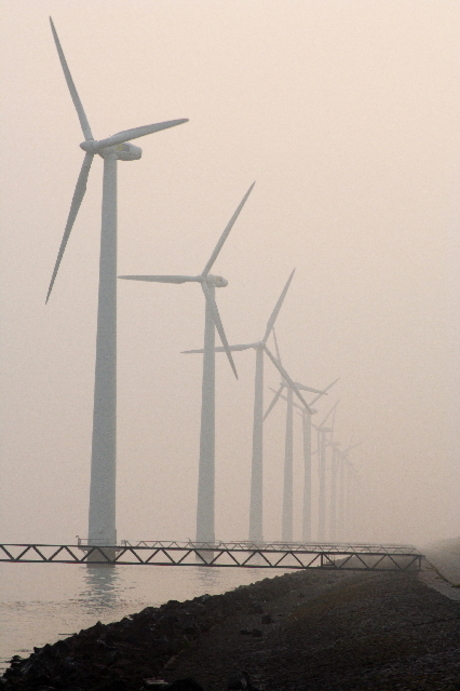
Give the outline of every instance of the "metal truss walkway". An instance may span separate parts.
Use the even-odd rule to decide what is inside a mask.
[[[90,545],[79,539],[78,545],[20,544],[0,544],[0,562],[21,563],[55,563],[101,565],[189,566],[267,569],[299,569],[316,568],[334,570],[399,571],[421,570],[422,555],[411,545],[381,545],[316,543],[312,544],[290,543],[260,543],[238,542],[229,543],[160,542],[140,541],[132,544],[127,540],[118,545]]]

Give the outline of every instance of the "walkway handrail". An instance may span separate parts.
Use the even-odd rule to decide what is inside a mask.
[[[402,551],[402,546],[380,545],[381,549],[363,549],[363,545],[298,545],[292,546],[288,543],[272,543],[259,547],[252,543],[180,543],[173,541],[166,543],[155,542],[135,546],[124,543],[117,545],[102,545],[84,544],[80,541],[77,545],[53,544],[0,544],[0,562],[21,563],[56,563],[98,565],[199,566],[211,567],[268,568],[285,570],[315,568],[338,570],[395,571],[412,571],[421,569],[422,555],[410,546],[409,551]]]

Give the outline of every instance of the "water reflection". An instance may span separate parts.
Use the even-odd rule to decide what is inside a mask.
[[[112,610],[117,608],[119,604],[119,600],[122,589],[120,576],[117,571],[117,567],[113,565],[85,565],[83,573],[83,582],[85,587],[80,593],[78,597],[78,602],[82,608],[93,615],[98,615],[102,614],[108,610]]]
[[[203,593],[212,594],[219,591],[221,582],[222,580],[220,572],[219,574],[220,569],[216,568],[201,566],[196,567],[192,567],[196,569],[197,580],[199,584],[199,590]]]

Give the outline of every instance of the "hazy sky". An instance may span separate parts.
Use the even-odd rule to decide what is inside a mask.
[[[175,118],[190,118],[190,123],[142,139],[143,159],[119,165],[119,273],[200,273],[225,225],[251,182],[257,182],[213,269],[230,282],[216,297],[230,343],[261,339],[270,312],[292,268],[297,270],[276,327],[283,360],[292,377],[319,388],[341,377],[316,417],[321,420],[339,397],[335,438],[343,443],[362,442],[351,454],[361,482],[353,497],[358,519],[351,540],[414,541],[459,535],[460,368],[459,363],[460,3],[447,0],[153,0],[142,2],[111,0],[1,0],[1,328],[1,430],[0,535],[2,541],[70,542],[87,532],[102,165],[96,156],[85,197],[48,306],[44,301],[82,159],[80,126],[65,83],[47,19],[51,14],[96,139],[124,129]],[[201,358],[179,353],[203,345],[204,299],[199,287],[119,282],[118,535],[120,539],[181,539],[194,536],[201,390]],[[235,354],[240,381],[236,381],[224,356],[217,357],[217,483],[216,536],[222,540],[247,538],[254,365],[254,351]],[[285,408],[281,403],[265,422],[266,538],[280,538]],[[295,537],[300,538],[300,491],[302,484],[300,420],[296,420]],[[280,377],[266,364],[266,405]]]

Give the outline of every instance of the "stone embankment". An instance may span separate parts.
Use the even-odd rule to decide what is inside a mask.
[[[416,573],[360,573],[311,570],[263,580],[222,595],[199,597],[183,603],[171,601],[158,608],[149,608],[115,623],[104,625],[100,623],[71,637],[35,651],[28,659],[15,658],[0,682],[0,688],[9,691],[146,691],[154,689],[170,689],[174,691],[226,691],[231,688],[267,691],[405,691],[458,691],[460,687],[460,604],[421,582]]]

